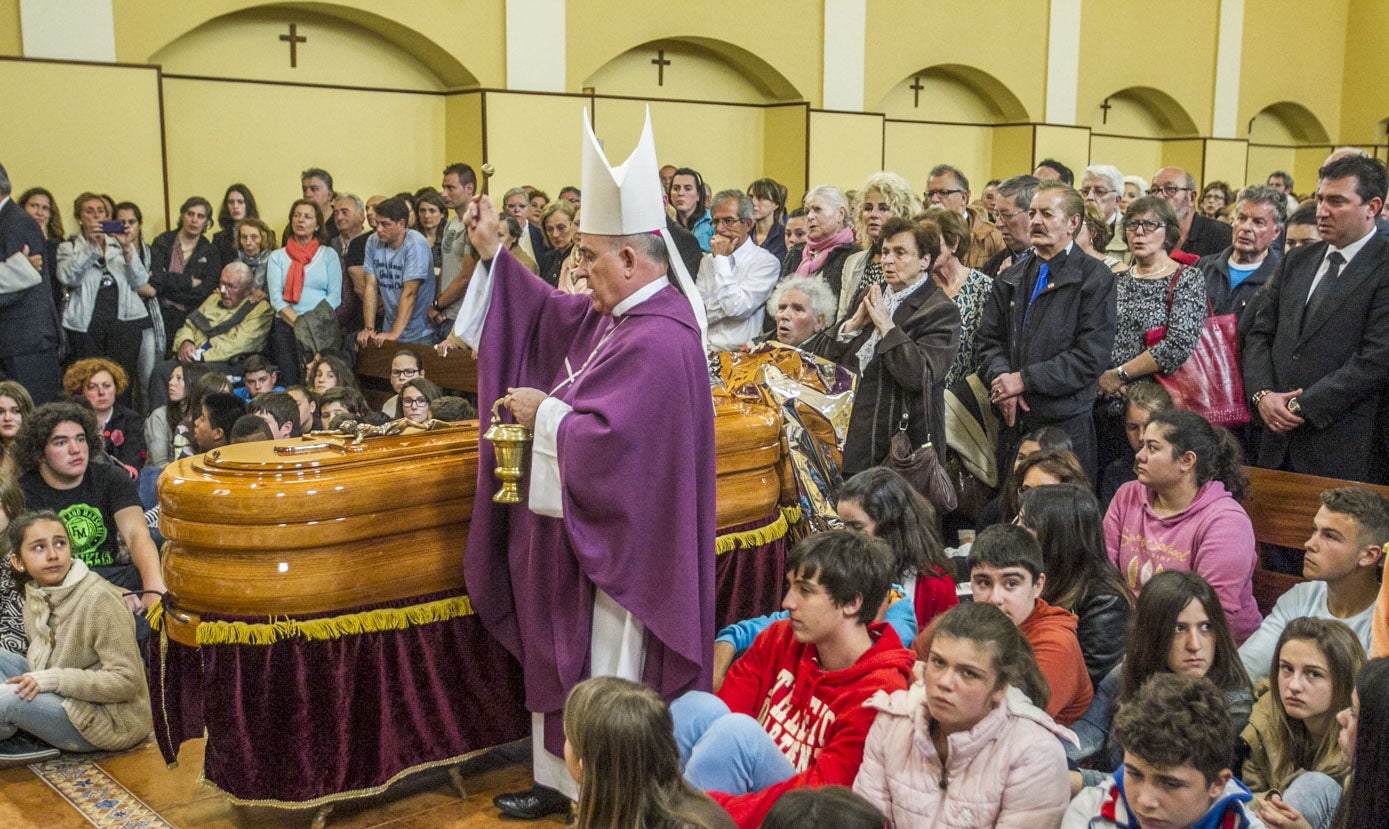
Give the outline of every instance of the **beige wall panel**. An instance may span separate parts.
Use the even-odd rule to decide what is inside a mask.
[[[1091,164],[1107,164],[1115,166],[1125,175],[1137,175],[1150,183],[1154,172],[1162,166],[1162,141],[1151,138],[1138,138],[1104,135],[1093,135],[1091,142]]]
[[[1034,127],[1030,125],[995,127],[993,133],[991,155],[991,172],[988,178],[1002,179],[1033,171],[1033,149]]]
[[[142,206],[148,232],[164,229],[164,198],[157,71],[153,69],[2,60],[0,64],[0,89],[24,91],[23,117],[0,117],[0,149],[16,195],[33,186],[44,186],[54,193],[66,228],[73,232],[72,201],[84,190],[110,194],[117,201],[131,200]]]
[[[986,181],[991,178],[993,143],[992,129],[988,127],[889,122],[885,126],[886,169],[899,173],[906,178],[918,199],[924,191],[930,169],[938,164],[947,163],[960,169],[968,178],[972,189],[971,198],[980,194]]]
[[[762,176],[774,179],[787,187],[787,205],[798,205],[808,186],[805,180],[807,157],[807,132],[808,106],[802,105],[768,107],[763,109],[764,127],[764,150]]]
[[[256,194],[262,217],[278,232],[285,226],[291,201],[301,196],[299,173],[307,167],[321,167],[333,174],[335,189],[365,198],[373,194],[389,195],[427,185],[437,186],[444,159],[445,98],[440,95],[339,90],[213,81],[164,80],[169,159],[170,199],[175,208],[187,196],[200,194],[216,204],[229,184],[240,181]],[[275,113],[293,113],[293,127]],[[216,125],[235,125],[235,129],[218,129]]]
[[[846,190],[856,188],[871,174],[881,169],[884,121],[879,115],[823,112],[812,112],[810,124],[810,187],[830,184]]]
[[[507,189],[528,184],[538,187],[555,199],[559,189],[567,185],[579,186],[581,157],[582,111],[590,103],[587,97],[497,92],[487,92],[485,98],[488,160],[497,170],[490,187],[497,205]],[[629,145],[623,152],[622,159],[632,149]]]
[[[1268,146],[1250,145],[1248,151],[1246,181],[1252,183],[1265,183],[1268,175],[1276,170],[1283,170],[1293,174],[1295,190],[1303,191],[1305,182],[1299,180],[1296,174],[1296,152],[1294,148]]]
[[[715,191],[732,188],[743,188],[762,175],[764,151],[763,108],[755,107],[650,101],[653,134],[660,163],[693,168],[699,171],[708,185]],[[647,101],[599,99],[596,105],[596,133],[603,142],[611,163],[618,164],[625,160],[640,137]],[[579,147],[577,132],[573,140],[574,159],[577,166]]]
[[[1068,127],[1038,124],[1036,128],[1036,136],[1032,162],[1033,165],[1046,158],[1056,159],[1072,169],[1077,175],[1089,163],[1090,151],[1090,131],[1082,127]],[[1026,172],[1032,172],[1030,166]]]
[[[1210,139],[1205,142],[1205,160],[1204,175],[1201,179],[1202,184],[1217,180],[1224,181],[1237,191],[1251,182],[1245,180],[1248,151],[1248,142]]]
[[[1162,155],[1162,166],[1169,166],[1180,167],[1186,170],[1197,179],[1197,187],[1201,186],[1201,177],[1204,160],[1204,141],[1200,139],[1190,139],[1188,140],[1168,140],[1163,142]]]
[[[20,9],[20,0],[0,0],[0,55],[11,56],[22,56],[23,52],[22,44],[23,42]]]
[[[476,172],[483,160],[483,142],[482,119],[483,93],[472,92],[450,95],[445,98],[445,123],[444,150],[445,164],[464,162],[470,164]]]

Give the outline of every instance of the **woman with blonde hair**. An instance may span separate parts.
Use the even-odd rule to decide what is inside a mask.
[[[127,388],[129,380],[125,371],[117,364],[104,358],[87,358],[73,363],[63,375],[64,392],[73,399],[83,398],[93,409],[105,452],[126,468],[133,478],[138,477],[138,471],[144,464],[146,452],[142,419],[132,409],[119,403],[117,399]]]
[[[861,187],[854,216],[854,228],[858,242],[864,249],[850,255],[844,264],[839,295],[837,318],[843,318],[855,308],[870,287],[883,282],[881,230],[891,217],[911,218],[921,206],[906,180],[896,173],[881,171],[870,176]]]
[[[651,687],[611,676],[590,678],[574,686],[564,707],[565,763],[580,790],[575,825],[580,829],[730,829],[736,825],[722,808],[683,779],[670,710]]]
[[[822,276],[836,296],[840,296],[845,262],[850,255],[860,250],[852,226],[848,196],[838,188],[827,184],[810,189],[805,198],[805,216],[806,234],[805,241],[790,250],[783,264],[783,277],[805,277]]]

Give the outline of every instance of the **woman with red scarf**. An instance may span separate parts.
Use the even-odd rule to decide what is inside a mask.
[[[284,246],[271,254],[267,266],[267,283],[269,299],[276,313],[269,337],[269,348],[273,362],[279,367],[281,382],[288,386],[301,384],[302,365],[294,332],[294,324],[300,315],[311,311],[325,301],[335,311],[342,302],[343,273],[338,255],[331,247],[318,241],[320,218],[316,203],[307,199],[299,199],[292,205],[289,220],[291,234]]]
[[[784,263],[783,276],[809,277],[822,275],[836,297],[840,295],[845,259],[861,249],[856,242],[854,230],[850,223],[850,208],[844,193],[836,187],[823,185],[811,189],[804,200],[808,232],[807,241],[791,250]]]

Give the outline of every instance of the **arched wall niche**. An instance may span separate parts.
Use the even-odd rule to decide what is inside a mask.
[[[1086,123],[1094,133],[1129,137],[1164,139],[1197,136],[1198,130],[1195,121],[1182,105],[1168,93],[1152,87],[1134,86],[1119,90],[1096,102],[1090,111]]]
[[[787,78],[760,57],[735,44],[711,38],[688,36],[652,40],[631,47],[610,59],[582,81],[582,88],[591,88],[598,94],[660,99],[698,100],[719,103],[770,104],[802,100],[802,96]]]
[[[1307,107],[1292,101],[1280,101],[1264,107],[1245,125],[1250,141],[1255,143],[1324,145],[1330,143],[1329,134],[1318,118]]]
[[[961,64],[936,64],[904,78],[891,88],[878,103],[878,110],[893,119],[951,122],[965,124],[992,124],[1029,121],[1028,113],[1018,96],[997,78],[978,68]]]

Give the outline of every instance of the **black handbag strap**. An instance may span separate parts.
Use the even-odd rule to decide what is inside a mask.
[[[929,364],[925,364],[923,368],[922,385],[923,411],[926,423],[927,443],[933,446],[935,437],[931,430],[932,417],[931,416],[933,408],[931,396],[932,387]],[[909,423],[909,408],[904,398],[904,407],[899,420],[899,431],[906,433]]]

